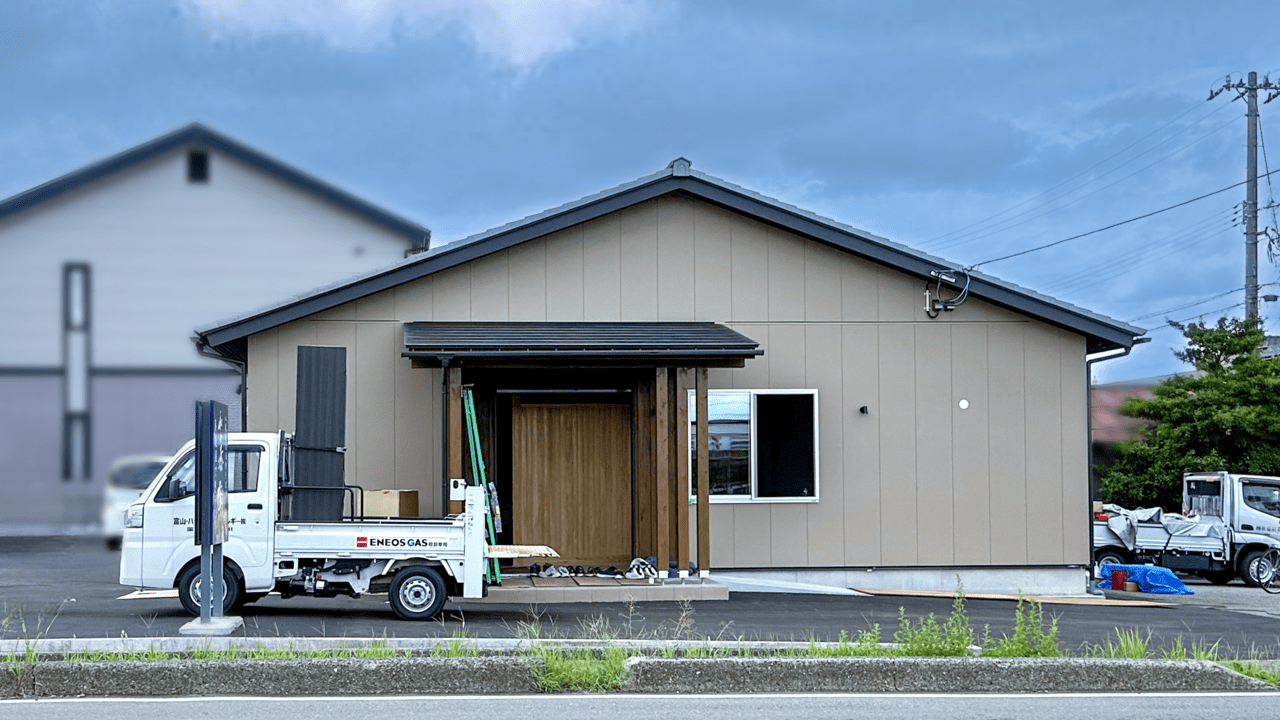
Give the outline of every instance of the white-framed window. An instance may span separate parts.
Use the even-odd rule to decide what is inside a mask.
[[[818,393],[816,389],[780,389],[738,390],[708,390],[708,454],[709,498],[714,502],[815,502],[818,498],[819,483],[818,462]],[[690,497],[696,497],[697,470],[696,395],[691,391],[689,395],[689,458]]]

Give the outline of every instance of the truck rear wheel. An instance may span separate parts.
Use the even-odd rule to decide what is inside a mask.
[[[1095,558],[1096,571],[1098,577],[1107,577],[1109,573],[1103,566],[1117,564],[1128,564],[1128,558],[1123,552],[1109,548],[1097,551]]]
[[[399,617],[406,620],[429,620],[434,618],[442,609],[446,599],[445,583],[437,570],[429,566],[411,566],[401,569],[392,581],[389,592],[389,598],[392,608]]]
[[[178,582],[179,598],[182,605],[187,612],[193,616],[199,616],[201,612],[201,602],[204,595],[202,588],[201,573],[201,568],[198,563],[190,566],[180,575]],[[224,595],[223,600],[223,614],[228,613],[235,607],[239,596],[239,584],[233,572],[224,565],[223,572]]]

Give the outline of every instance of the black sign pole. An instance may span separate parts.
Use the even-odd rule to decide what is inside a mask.
[[[214,618],[224,617],[221,599],[225,596],[222,543],[226,541],[228,533],[228,487],[227,406],[215,401],[196,402],[196,449],[195,542],[201,546],[201,590],[200,597],[201,623],[207,624]]]

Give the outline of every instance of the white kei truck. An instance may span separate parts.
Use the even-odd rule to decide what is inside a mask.
[[[302,595],[329,597],[387,592],[394,612],[405,620],[430,620],[439,614],[447,597],[480,598],[487,594],[486,565],[491,558],[556,555],[544,546],[491,546],[485,541],[486,505],[485,489],[454,480],[450,497],[466,500],[463,514],[436,519],[366,518],[345,512],[337,522],[291,522],[289,494],[293,483],[293,436],[288,433],[229,433],[229,535],[223,546],[226,612],[276,591],[284,598]],[[200,548],[194,541],[195,442],[189,440],[125,514],[119,582],[141,590],[177,588],[181,604],[192,616],[201,614]]]
[[[1277,568],[1267,567],[1267,550],[1280,547],[1280,478],[1217,472],[1185,474],[1183,480],[1183,515],[1146,518],[1155,512],[1126,511],[1116,506],[1105,506],[1112,518],[1094,521],[1094,557],[1098,566],[1109,564],[1151,564],[1180,572],[1198,574],[1215,584],[1226,584],[1237,576],[1253,587],[1276,572]]]

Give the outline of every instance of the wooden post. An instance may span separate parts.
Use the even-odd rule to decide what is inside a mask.
[[[451,367],[446,370],[448,374],[448,419],[447,423],[448,433],[448,472],[450,478],[463,478],[463,436],[465,429],[462,407],[461,368]],[[457,501],[449,501],[449,514],[458,514],[464,511],[464,503]]]
[[[708,372],[706,368],[696,368],[696,449],[697,517],[697,549],[696,564],[700,575],[705,577],[710,572],[709,525],[709,489]]]
[[[670,556],[669,505],[670,495],[670,471],[669,458],[670,454],[669,403],[669,368],[658,367],[655,374],[655,445],[654,462],[656,479],[655,488],[654,522],[655,528],[655,564],[661,578],[665,578]]]
[[[676,517],[676,529],[675,533],[677,569],[681,578],[688,577],[689,555],[689,468],[688,464],[690,440],[688,410],[688,394],[692,370],[688,368],[679,368],[675,385],[675,401],[673,429],[676,469],[672,491],[672,496]]]

